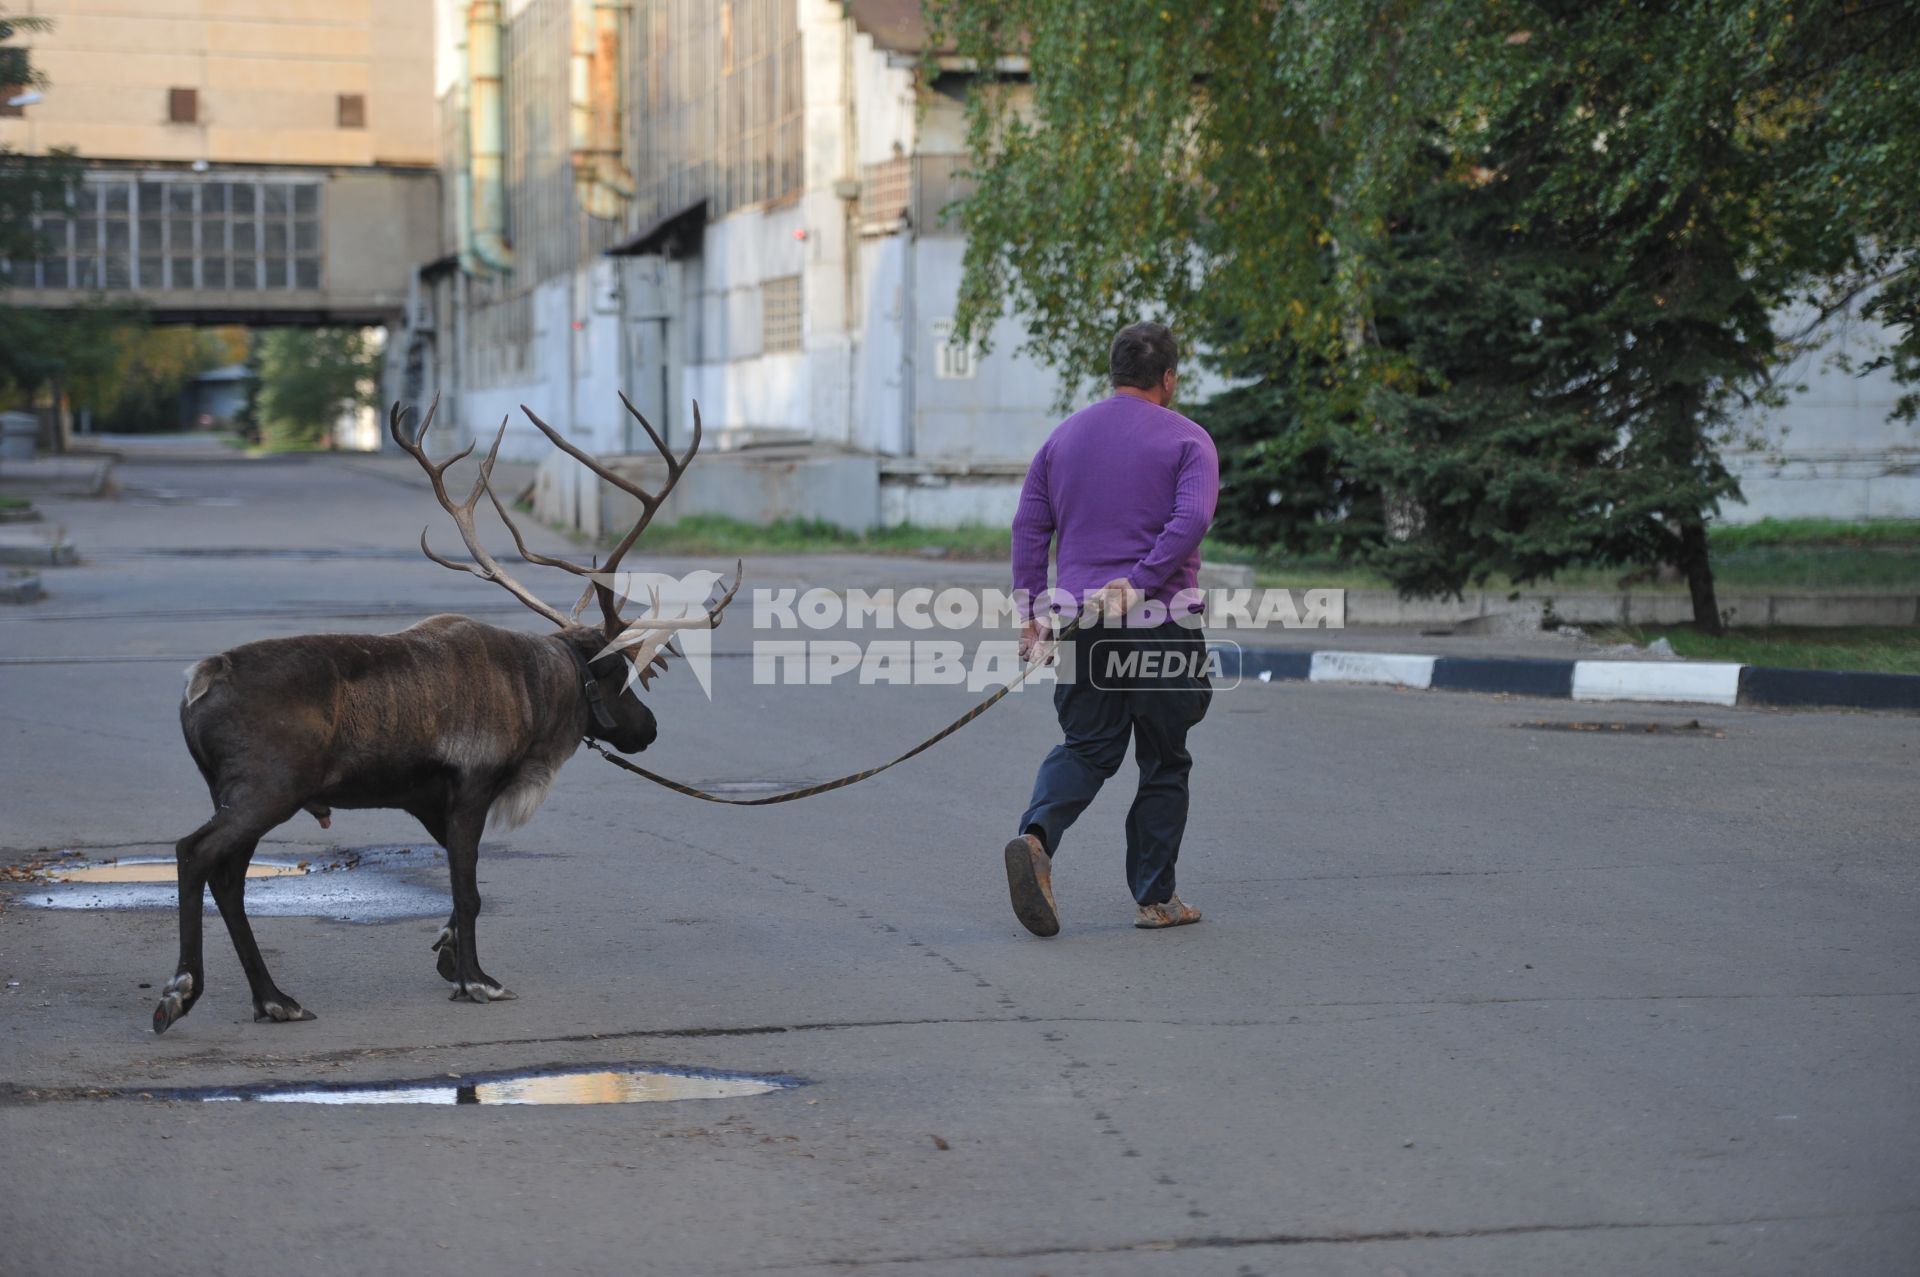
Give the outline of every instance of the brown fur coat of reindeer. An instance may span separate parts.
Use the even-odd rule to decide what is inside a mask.
[[[177,843],[180,948],[178,966],[152,1016],[157,1034],[186,1014],[205,990],[202,938],[203,891],[210,887],[250,985],[256,1020],[301,1021],[315,1016],[276,986],[263,961],[243,905],[247,868],[261,836],[304,809],[326,824],[333,808],[395,808],[413,815],[447,852],[453,912],[435,945],[438,973],[454,986],[453,996],[481,1003],[515,996],[480,968],[476,945],[478,851],[483,830],[516,828],[532,816],[560,768],[588,736],[627,754],[645,749],[657,736],[655,717],[637,693],[665,664],[677,629],[716,624],[740,582],[697,617],[624,619],[608,582],[696,454],[702,437],[697,403],[692,443],[679,457],[622,396],[665,460],[666,477],[658,492],[647,491],[599,464],[522,406],[529,419],[556,446],[640,502],[641,515],[597,570],[530,551],[489,482],[507,424],[504,420],[466,501],[455,503],[445,488],[445,471],[473,448],[435,464],[424,448],[434,409],[415,435],[397,403],[389,417],[392,436],[425,469],[439,503],[451,514],[474,561],[461,564],[434,554],[422,532],[421,549],[436,563],[498,584],[558,628],[538,635],[444,614],[388,635],[312,635],[247,643],[191,667],[180,709],[184,737],[217,809],[210,820]],[[483,492],[506,523],[523,560],[590,579],[571,616],[561,614],[513,579],[485,550],[473,518]],[[602,623],[579,624],[580,612],[597,597]]]

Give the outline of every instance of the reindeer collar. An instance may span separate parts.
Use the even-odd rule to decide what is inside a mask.
[[[601,731],[612,732],[617,726],[600,686],[591,670],[591,664],[572,643],[563,640],[563,645],[576,664],[581,680],[583,694],[595,724]],[[592,739],[594,734],[590,731],[587,736]]]

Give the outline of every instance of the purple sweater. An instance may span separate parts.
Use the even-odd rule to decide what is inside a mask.
[[[1013,587],[1038,600],[1047,589],[1049,543],[1058,534],[1056,587],[1079,599],[1122,576],[1150,598],[1170,603],[1179,591],[1197,588],[1200,544],[1215,512],[1219,485],[1216,446],[1200,426],[1178,413],[1131,396],[1118,394],[1068,417],[1050,435],[1030,464],[1012,527]]]

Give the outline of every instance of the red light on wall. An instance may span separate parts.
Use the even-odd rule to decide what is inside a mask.
[[[793,238],[797,241],[805,241],[808,237],[808,232],[803,228],[798,228],[793,231]]]

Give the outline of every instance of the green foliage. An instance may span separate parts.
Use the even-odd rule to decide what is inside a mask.
[[[28,155],[0,146],[0,261],[22,260],[36,255],[43,246],[32,224],[33,215],[41,209],[63,207],[67,201],[67,193],[79,176],[80,166],[69,149],[42,156]],[[44,83],[44,77],[31,67],[26,49],[8,43],[25,33],[49,30],[51,24],[44,18],[10,16],[0,9],[0,89],[8,92]],[[7,286],[8,277],[0,272],[0,289]]]
[[[126,308],[100,304],[57,314],[0,305],[0,403],[30,403],[45,387],[102,376],[113,361],[112,334],[133,313]],[[82,167],[70,149],[43,155],[28,155],[0,146],[0,262],[28,261],[43,250],[44,244],[33,223],[36,213],[67,206]],[[46,19],[0,13],[0,88],[45,84],[45,78],[29,64],[26,49],[6,43],[25,33],[47,31],[52,25]],[[11,281],[10,271],[0,269],[0,297]]]
[[[1227,391],[1191,411],[1216,441],[1221,463],[1221,494],[1212,533],[1224,542],[1257,545],[1293,556],[1353,557],[1382,539],[1384,504],[1379,487],[1366,482],[1344,460],[1345,437],[1352,433],[1352,419],[1330,424],[1307,419],[1299,410],[1300,397],[1291,383],[1261,381]]]
[[[258,411],[264,445],[273,449],[313,448],[327,441],[331,427],[351,408],[372,404],[377,393],[381,355],[371,330],[338,328],[273,330],[262,334],[258,341],[259,392]]]
[[[1878,362],[1920,378],[1920,215],[1911,196],[1920,172],[1920,0],[1684,0],[1671,4],[1426,0],[1355,5],[1329,0],[943,0],[936,7],[962,50],[984,65],[1013,52],[1027,57],[1032,84],[997,78],[969,99],[976,188],[959,210],[971,238],[956,325],[972,329],[1009,308],[1029,326],[1028,350],[1060,370],[1069,391],[1095,374],[1112,330],[1143,315],[1169,316],[1223,373],[1256,381],[1200,411],[1225,444],[1225,526],[1232,536],[1296,549],[1355,544],[1403,590],[1437,593],[1502,572],[1526,580],[1571,564],[1679,561],[1690,573],[1700,623],[1716,624],[1704,523],[1736,488],[1717,458],[1740,404],[1778,398],[1770,376],[1806,334],[1775,329],[1789,301],[1811,297],[1835,314],[1856,299],[1898,329],[1900,344]]]
[[[1717,526],[1711,531],[1710,539],[1716,551],[1763,547],[1792,546],[1831,546],[1906,547],[1920,550],[1920,519],[1885,519],[1850,522],[1821,518],[1775,519],[1767,518],[1751,524]]]
[[[94,429],[114,431],[170,430],[179,427],[179,397],[197,375],[234,362],[232,344],[222,331],[179,327],[148,327],[128,323],[114,334],[115,362],[100,379],[90,398],[87,387],[76,390],[75,405],[94,408]]]
[[[1709,636],[1689,627],[1630,627],[1599,631],[1591,636],[1598,642],[1631,642],[1644,645],[1664,636],[1678,654],[1684,658],[1773,667],[1920,674],[1920,628],[1866,627],[1849,628],[1773,627],[1739,628],[1721,636]]]

